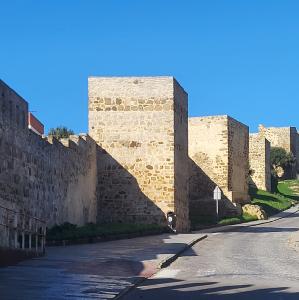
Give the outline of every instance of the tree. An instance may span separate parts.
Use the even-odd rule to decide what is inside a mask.
[[[52,136],[58,139],[64,138],[68,138],[69,136],[74,134],[74,131],[64,126],[58,126],[60,127],[52,128],[50,129],[48,135],[51,136]]]
[[[292,153],[288,153],[285,149],[278,147],[272,147],[271,150],[271,155],[270,155],[272,170],[272,174],[277,177],[281,177],[285,174],[289,174],[296,162],[296,160],[293,155]]]

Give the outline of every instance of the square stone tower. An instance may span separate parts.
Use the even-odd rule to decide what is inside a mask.
[[[189,230],[188,197],[188,136],[188,97],[186,93],[173,77],[90,77],[88,82],[89,98],[89,134],[99,145],[101,153],[98,157],[98,222],[125,222],[165,224],[165,215],[169,212],[174,212],[177,216],[177,228],[180,232]]]
[[[249,145],[249,163],[251,171],[251,177],[249,182],[252,187],[260,189],[267,191],[271,191],[271,173],[270,150],[270,142],[264,137],[258,134],[250,134]]]
[[[190,210],[192,215],[201,214],[211,214],[215,212],[215,202],[213,199],[213,191],[216,185],[220,187],[224,195],[226,205],[222,209],[222,214],[227,215],[231,214],[233,209],[237,209],[237,204],[245,203],[249,201],[248,190],[248,183],[249,165],[248,161],[249,149],[249,136],[248,127],[228,116],[210,116],[206,117],[201,117],[189,118],[189,141],[190,175],[189,183],[190,195]]]

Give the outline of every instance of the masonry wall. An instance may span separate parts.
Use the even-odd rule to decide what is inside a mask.
[[[251,172],[250,180],[249,182],[252,187],[267,191],[271,191],[271,176],[270,153],[270,142],[264,137],[257,134],[250,134],[249,145],[250,145],[249,150],[249,161]]]
[[[232,214],[237,207],[231,203],[244,203],[248,201],[248,151],[248,127],[227,116],[214,116],[212,117],[203,117],[189,118],[189,146],[190,168],[189,188],[190,208],[190,215],[211,214],[215,213],[215,202],[213,199],[213,191],[217,184],[221,189],[224,195],[224,200],[222,211],[224,215]]]
[[[93,77],[89,79],[89,133],[102,150],[102,154],[98,158],[98,221],[136,222],[165,224],[165,213],[172,211],[176,212],[178,230],[183,231],[187,230],[189,226],[188,213],[188,192],[187,177],[188,167],[185,163],[188,153],[187,95],[175,80],[171,77],[116,77],[112,78]]]
[[[229,192],[231,195],[228,194],[228,198],[234,202],[243,204],[249,201],[248,189],[249,171],[249,127],[228,116],[228,148],[229,150],[228,155],[228,175],[229,173],[228,186]]]
[[[0,205],[46,220],[48,226],[65,222],[80,224],[96,221],[96,144],[88,135],[70,137],[70,139],[62,140],[63,144],[56,140],[43,138],[27,128],[28,103],[0,80]]]
[[[297,161],[299,162],[299,158],[298,137],[297,129],[294,127],[269,127],[267,128],[260,124],[259,129],[259,134],[263,136],[271,143],[271,147],[280,147],[293,154]],[[299,167],[298,162],[291,171],[291,174],[288,174],[289,177],[295,178],[297,173],[297,168],[299,172]]]

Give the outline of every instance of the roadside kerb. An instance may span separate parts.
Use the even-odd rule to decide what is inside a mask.
[[[187,244],[180,250],[175,254],[171,255],[168,257],[164,259],[159,263],[157,272],[154,273],[147,277],[142,277],[136,280],[136,282],[122,291],[115,297],[112,299],[120,299],[125,295],[131,291],[133,289],[140,285],[146,280],[156,274],[159,270],[167,267],[171,264],[186,251],[194,246],[194,245],[208,237],[208,235],[204,235],[200,237],[193,240]]]

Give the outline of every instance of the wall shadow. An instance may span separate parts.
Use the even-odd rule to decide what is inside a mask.
[[[190,218],[192,223],[200,223],[207,224],[215,222],[216,218],[216,202],[213,198],[213,192],[217,184],[189,157],[189,165],[190,175],[188,183],[189,183],[189,212]],[[229,217],[238,216],[239,214],[237,209],[230,200],[222,194],[222,200],[219,201],[219,217]]]
[[[166,220],[165,213],[156,205],[154,201],[146,196],[141,189],[135,177],[105,150],[98,145],[97,148],[97,167],[98,171],[97,194],[98,213],[97,222],[100,223],[129,223],[152,224],[158,224],[166,227]]]

